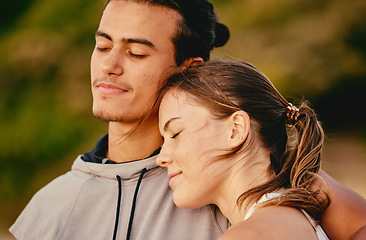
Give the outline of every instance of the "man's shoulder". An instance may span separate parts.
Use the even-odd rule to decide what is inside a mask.
[[[60,197],[66,198],[64,197],[66,196],[71,197],[72,192],[73,192],[77,193],[82,186],[85,180],[77,175],[71,171],[68,172],[58,177],[57,177],[43,187],[33,196],[32,201],[36,200],[40,201],[51,200],[55,200],[59,199],[60,201]]]
[[[42,236],[47,236],[51,239],[54,239],[61,230],[69,215],[72,210],[73,205],[85,180],[73,172],[71,171],[59,176],[40,189],[32,198],[22,212],[16,221],[10,229],[10,230],[17,239],[36,239]]]

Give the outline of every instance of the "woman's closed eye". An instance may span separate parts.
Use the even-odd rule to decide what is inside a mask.
[[[174,136],[170,137],[173,139],[177,137],[181,132],[178,132],[172,135]]]

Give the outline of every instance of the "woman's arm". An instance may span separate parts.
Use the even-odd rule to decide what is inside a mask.
[[[366,239],[366,200],[361,196],[349,188],[346,187],[335,180],[321,170],[319,174],[324,179],[328,186],[331,203],[324,213],[320,223],[330,238],[335,240],[340,239],[354,239],[352,240]]]

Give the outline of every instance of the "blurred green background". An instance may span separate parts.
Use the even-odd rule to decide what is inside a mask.
[[[36,191],[60,174],[67,172],[76,156],[93,147],[98,137],[107,132],[107,124],[94,118],[91,112],[91,99],[89,69],[90,58],[94,45],[94,33],[98,26],[104,0],[1,0],[0,7],[3,11],[0,18],[0,133],[0,239],[10,238],[6,231]],[[288,99],[306,99],[310,100],[324,126],[327,136],[324,152],[323,169],[336,179],[366,197],[366,106],[366,0],[341,1],[337,0],[213,0],[221,20],[231,28],[231,38],[225,47],[214,51],[212,57],[237,58],[248,61],[260,68]]]

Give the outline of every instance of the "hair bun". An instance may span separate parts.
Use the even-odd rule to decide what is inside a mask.
[[[211,45],[214,47],[220,47],[226,44],[230,37],[230,32],[227,26],[221,23],[217,22],[216,21],[215,32],[215,40],[213,44]]]

